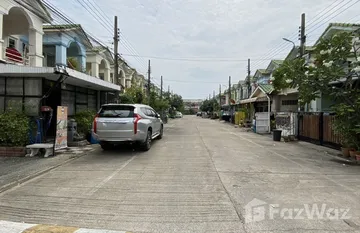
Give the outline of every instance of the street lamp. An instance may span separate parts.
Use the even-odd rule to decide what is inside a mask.
[[[295,43],[292,41],[286,38],[282,38],[283,40],[293,44],[293,47],[296,47]]]

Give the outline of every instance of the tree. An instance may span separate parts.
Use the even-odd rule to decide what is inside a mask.
[[[211,100],[207,100],[203,101],[202,105],[200,106],[200,110],[203,112],[212,112],[216,111],[220,109],[220,106],[216,99],[209,99]]]
[[[278,90],[285,88],[298,88],[299,94],[299,102],[303,105],[321,96],[319,94],[331,96],[334,101],[333,109],[336,114],[334,125],[335,131],[342,136],[343,144],[355,146],[360,149],[360,98],[359,81],[360,63],[357,54],[359,48],[356,42],[357,38],[355,34],[346,32],[340,32],[327,39],[321,39],[314,51],[314,55],[315,59],[313,63],[307,64],[303,58],[298,58],[293,60],[285,61],[274,73],[273,86]]]
[[[183,97],[177,94],[173,94],[175,95],[171,95],[170,102],[171,107],[176,109],[177,111],[181,111],[181,113],[184,109],[184,104],[182,98]]]

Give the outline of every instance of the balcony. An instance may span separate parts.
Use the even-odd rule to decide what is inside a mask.
[[[9,47],[3,47],[3,56],[2,56],[6,62],[12,64],[29,66],[30,64],[30,60],[28,54],[29,53],[20,53],[17,49]]]

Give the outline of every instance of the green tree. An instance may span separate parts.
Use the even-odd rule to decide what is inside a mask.
[[[203,101],[202,105],[200,106],[200,110],[204,112],[211,112],[218,111],[220,108],[220,106],[216,99],[209,99],[211,100],[207,100]]]
[[[330,96],[334,101],[333,109],[336,114],[334,125],[335,129],[342,136],[344,145],[353,145],[360,148],[360,96],[359,81],[360,63],[357,54],[359,48],[357,44],[352,42],[359,36],[346,32],[340,32],[329,38],[320,40],[314,51],[315,60],[309,64],[302,58],[286,61],[274,73],[274,77],[273,84],[276,89],[280,90],[284,88],[298,88],[299,94],[299,102],[303,105],[310,102],[320,96],[320,94]]]

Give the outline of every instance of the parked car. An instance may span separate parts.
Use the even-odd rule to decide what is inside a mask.
[[[202,116],[202,112],[197,112],[196,116]]]
[[[140,146],[141,149],[145,151],[149,150],[151,146],[151,141],[156,138],[161,139],[163,136],[163,123],[158,113],[154,109],[149,106],[140,104],[105,104],[100,109],[93,122],[93,132],[96,138],[100,143],[103,150],[111,149],[113,146],[122,143],[135,143]]]
[[[183,116],[181,112],[176,112],[176,113],[175,117],[178,118],[182,118]]]

